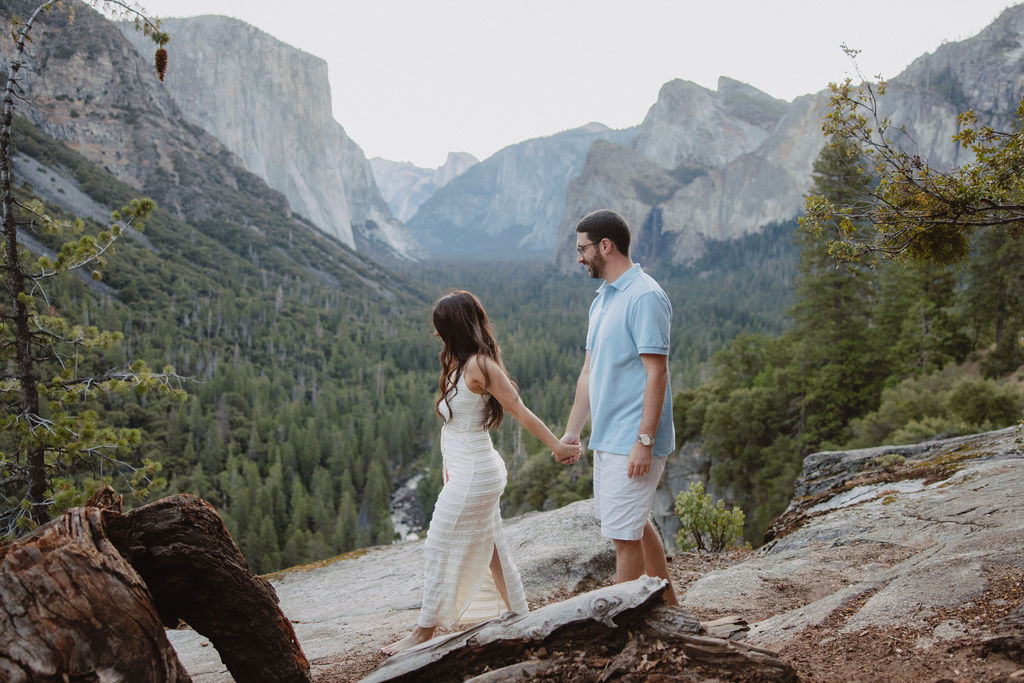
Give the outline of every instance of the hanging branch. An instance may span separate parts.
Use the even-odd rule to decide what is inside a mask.
[[[968,256],[972,234],[982,229],[1000,229],[1017,239],[1024,231],[1024,100],[1016,109],[1016,129],[1006,132],[980,125],[973,110],[958,115],[958,132],[951,140],[973,154],[974,161],[947,171],[938,170],[912,151],[916,144],[904,126],[898,126],[879,113],[879,104],[888,89],[885,80],[866,81],[856,65],[858,51],[842,46],[853,62],[861,84],[855,85],[850,77],[840,84],[830,83],[829,111],[821,129],[833,142],[843,141],[868,158],[877,182],[871,191],[872,203],[858,207],[837,206],[821,195],[808,196],[802,224],[814,231],[833,225],[842,236],[829,245],[833,255],[842,260],[857,260],[873,255],[946,264],[962,261]],[[874,232],[866,238],[858,233],[858,224],[874,227]]]

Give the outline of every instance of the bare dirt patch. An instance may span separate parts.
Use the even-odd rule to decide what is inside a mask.
[[[907,624],[892,628],[868,628],[856,633],[842,632],[843,624],[870,595],[859,596],[845,605],[819,627],[804,630],[797,638],[776,648],[781,658],[796,667],[802,681],[915,681],[953,681],[960,682],[1024,680],[1024,661],[1014,661],[999,653],[988,653],[984,641],[996,631],[999,621],[1024,601],[1024,575],[1017,569],[1004,566],[989,568],[989,589],[979,598],[961,608],[937,610],[929,615],[907,614]],[[935,637],[937,630],[954,636],[948,639]]]

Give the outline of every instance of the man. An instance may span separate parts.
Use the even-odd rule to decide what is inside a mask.
[[[677,605],[660,536],[650,519],[651,504],[667,458],[675,443],[667,362],[672,304],[660,286],[629,258],[630,232],[625,220],[614,211],[602,210],[587,214],[576,226],[578,262],[584,265],[592,278],[604,280],[590,309],[585,357],[563,441],[577,444],[588,416],[593,421],[589,446],[594,452],[594,492],[596,513],[601,522],[603,535],[613,541],[616,552],[616,582],[630,581],[645,574],[670,580],[664,598],[669,605]]]

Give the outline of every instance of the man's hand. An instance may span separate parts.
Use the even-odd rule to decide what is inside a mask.
[[[627,474],[629,478],[640,477],[644,476],[650,471],[653,454],[653,446],[644,446],[635,440],[630,450],[628,457]]]
[[[565,434],[560,440],[562,443],[577,446],[575,450],[567,456],[560,459],[558,453],[552,453],[553,457],[561,464],[574,464],[578,462],[582,449],[581,441],[578,435]]]

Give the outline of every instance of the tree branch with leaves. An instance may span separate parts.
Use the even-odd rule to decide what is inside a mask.
[[[830,243],[830,251],[840,260],[855,260],[875,256],[950,264],[966,260],[973,235],[980,230],[1001,230],[1015,239],[1024,233],[1024,100],[1017,109],[1015,129],[1003,132],[981,124],[973,110],[958,115],[958,132],[951,140],[973,154],[973,161],[949,170],[936,169],[914,151],[914,142],[905,125],[898,125],[880,113],[880,103],[886,94],[887,83],[879,78],[875,82],[865,79],[855,64],[858,51],[842,46],[853,62],[860,82],[856,85],[851,77],[830,85],[829,110],[821,129],[835,144],[839,141],[867,157],[873,178],[870,202],[866,205],[844,206],[819,195],[808,195],[805,215],[801,220],[805,227],[817,231],[827,228],[838,230],[839,237]],[[861,225],[873,228],[865,238]]]

